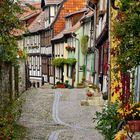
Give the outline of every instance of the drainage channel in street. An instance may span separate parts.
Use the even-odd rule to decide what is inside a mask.
[[[66,129],[62,129],[54,131],[53,131],[49,137],[49,139],[47,140],[58,140],[59,136],[62,132],[67,131],[68,128],[76,130],[83,130],[85,131],[90,129],[86,129],[81,127],[71,125],[64,122],[59,118],[59,114],[58,109],[59,111],[59,105],[60,99],[62,95],[62,92],[61,91],[57,91],[56,90],[53,104],[52,113],[52,117],[55,124],[59,126],[57,127],[62,126]]]

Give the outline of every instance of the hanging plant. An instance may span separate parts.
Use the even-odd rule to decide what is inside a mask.
[[[64,66],[62,65],[67,64],[72,65],[76,63],[76,59],[74,58],[66,58],[68,59],[62,58],[57,58],[52,60],[54,61],[52,62],[54,66],[59,67]]]
[[[71,65],[75,64],[76,63],[76,59],[74,58],[67,58],[66,60],[65,58],[65,63]]]
[[[65,59],[63,58],[55,58],[57,59],[53,59],[52,64],[57,67],[60,67],[64,65],[64,63]]]
[[[81,50],[83,55],[86,55],[88,50],[88,42],[89,38],[88,35],[84,35],[83,37],[82,35],[81,42]]]

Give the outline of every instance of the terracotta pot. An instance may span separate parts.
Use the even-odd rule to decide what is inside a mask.
[[[65,88],[65,85],[63,84],[59,84],[58,83],[57,88]]]
[[[127,122],[127,123],[129,127],[129,132],[140,132],[140,120],[131,120]]]
[[[85,94],[89,97],[92,97],[94,95],[90,92],[88,92]]]

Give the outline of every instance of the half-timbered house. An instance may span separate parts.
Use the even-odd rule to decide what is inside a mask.
[[[109,23],[108,14],[108,0],[91,0],[93,4],[94,8],[94,10],[96,13],[96,23],[92,26],[96,27],[96,31],[95,33],[96,37],[95,41],[96,41],[94,46],[95,50],[94,61],[94,84],[98,85],[100,88],[102,92],[107,92],[107,87],[108,69],[108,50],[109,46],[108,39],[108,21]]]
[[[42,74],[44,78],[44,81],[53,84],[54,82],[54,68],[52,64],[53,55],[52,55],[54,50],[52,49],[51,40],[52,38],[63,30],[64,30],[65,26],[65,20],[64,16],[71,13],[71,12],[75,12],[78,11],[84,7],[85,7],[86,3],[86,0],[57,0],[53,1],[51,0],[47,0],[43,9],[45,12],[45,29],[40,31],[41,39],[41,47],[42,65]]]

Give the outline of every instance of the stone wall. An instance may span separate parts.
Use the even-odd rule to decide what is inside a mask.
[[[6,106],[10,101],[12,97],[12,94],[10,88],[11,90],[11,80],[12,80],[10,76],[11,74],[11,66],[9,64],[1,63],[0,64],[0,112],[3,111]]]
[[[4,110],[12,100],[14,100],[20,96],[20,94],[26,90],[26,79],[25,74],[26,76],[25,69],[25,63],[21,61],[19,65],[19,67],[13,67],[9,64],[5,63],[1,63],[0,61],[0,113],[4,111]]]
[[[26,90],[26,77],[25,66],[25,62],[23,61],[20,62],[19,73],[19,94],[20,94]]]

